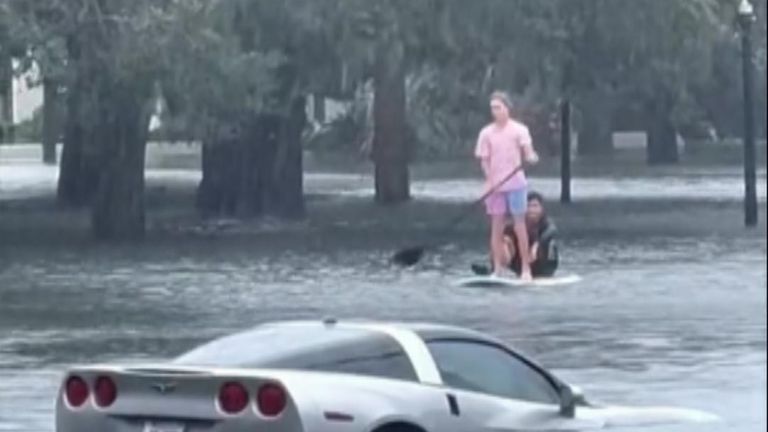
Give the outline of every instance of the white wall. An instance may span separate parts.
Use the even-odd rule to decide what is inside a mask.
[[[12,120],[15,125],[33,117],[35,110],[42,106],[43,100],[43,91],[41,86],[38,86],[30,88],[29,81],[36,81],[38,75],[37,68],[33,66],[33,70],[19,77],[13,79],[12,114]],[[17,66],[16,60],[13,67]]]

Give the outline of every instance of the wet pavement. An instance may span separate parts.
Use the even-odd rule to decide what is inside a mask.
[[[266,240],[220,241],[200,238],[140,246],[0,247],[0,431],[35,432],[52,430],[53,401],[63,369],[74,363],[161,360],[180,353],[211,338],[274,319],[318,319],[327,316],[436,321],[473,327],[499,336],[527,352],[571,382],[584,388],[590,398],[604,402],[637,405],[667,405],[699,409],[719,414],[724,420],[718,424],[667,426],[644,429],[653,432],[757,432],[766,428],[766,242],[764,233],[670,237],[649,232],[606,236],[583,234],[565,237],[563,272],[582,275],[583,281],[573,286],[532,290],[484,290],[455,288],[451,283],[468,273],[468,263],[482,258],[484,243],[471,233],[456,238],[454,244],[431,255],[421,267],[404,271],[385,264],[396,242],[372,232],[366,241],[306,245],[299,239],[274,244]],[[740,191],[719,192],[723,182],[681,176],[674,179],[633,178],[617,184],[611,179],[592,179],[580,184],[578,193],[643,198],[649,186],[676,197],[734,200]],[[364,194],[367,178],[347,175],[316,174],[308,177],[308,189],[357,197]],[[476,190],[473,180],[423,181],[415,186],[418,195],[441,200],[468,200]],[[0,176],[8,190],[31,190],[28,181],[9,182],[5,166]],[[47,167],[33,176],[22,175],[47,190]],[[163,172],[155,174],[184,182],[197,174]],[[555,179],[539,179],[536,186],[546,190],[556,187]],[[737,183],[735,174],[723,181]]]

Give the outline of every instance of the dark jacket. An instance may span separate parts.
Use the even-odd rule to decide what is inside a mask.
[[[556,238],[557,240],[558,231],[556,226],[552,219],[545,215],[536,226],[528,226],[529,245],[539,242],[538,255],[537,260],[541,262],[559,262],[559,253]],[[505,230],[505,235],[516,241],[514,230],[512,225],[508,225]]]

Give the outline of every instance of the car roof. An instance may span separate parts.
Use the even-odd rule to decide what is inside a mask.
[[[426,341],[437,339],[467,339],[489,341],[496,341],[493,338],[477,331],[457,326],[437,323],[422,322],[357,320],[359,319],[341,320],[333,318],[328,318],[321,321],[293,321],[273,322],[257,327],[284,328],[301,328],[319,330],[321,334],[325,330],[341,329],[349,331],[357,331],[367,335],[379,333],[387,329],[406,331],[414,333]]]
[[[393,323],[392,325],[397,326],[415,333],[420,336],[423,340],[428,341],[438,339],[465,339],[487,341],[491,341],[496,342],[496,340],[490,336],[471,329],[455,326],[440,324],[416,322],[417,323]]]
[[[211,358],[230,359],[227,361],[235,364],[239,363],[238,358],[252,362],[268,362],[303,353],[331,349],[341,345],[359,343],[374,337],[375,333],[362,329],[342,327],[336,328],[325,326],[318,322],[313,324],[293,322],[263,324],[253,328],[215,339],[196,348],[182,355],[176,359],[177,363],[193,363]]]

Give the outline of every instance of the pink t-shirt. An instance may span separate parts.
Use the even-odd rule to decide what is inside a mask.
[[[476,157],[481,160],[486,168],[486,179],[488,188],[498,184],[525,160],[531,158],[534,153],[530,132],[524,124],[510,119],[504,126],[500,126],[495,123],[486,126],[480,133],[475,151]],[[517,174],[512,177],[496,190],[501,191],[507,191],[520,189],[527,186],[527,181],[524,173],[521,169]]]

